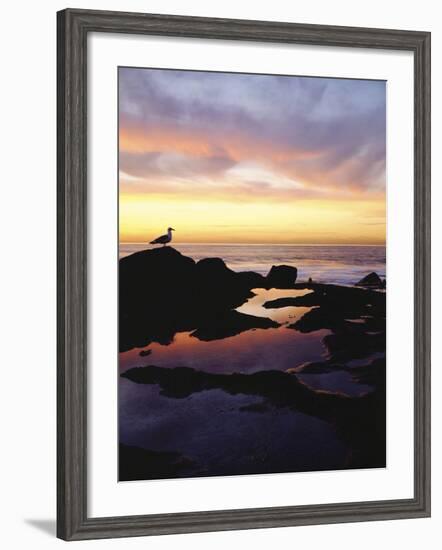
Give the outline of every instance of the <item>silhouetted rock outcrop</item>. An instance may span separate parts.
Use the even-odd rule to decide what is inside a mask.
[[[193,461],[177,452],[163,451],[154,451],[127,445],[119,444],[119,481],[126,481],[167,478],[176,477],[186,471],[193,465]]]
[[[263,329],[272,328],[277,328],[279,324],[271,319],[244,314],[236,311],[228,311],[213,318],[208,319],[199,326],[191,335],[203,341],[207,341],[229,337],[236,335],[247,330],[255,329],[259,328]]]
[[[385,331],[374,334],[358,328],[353,328],[353,330],[342,330],[324,337],[323,341],[328,350],[330,356],[335,361],[339,361],[344,362],[369,356],[377,352],[385,352],[386,346],[386,335]]]
[[[385,287],[385,281],[382,281],[378,274],[374,272],[371,272],[360,280],[360,281],[355,284],[355,286],[358,286],[370,288],[376,288],[380,289]]]
[[[249,271],[246,272],[237,272],[237,276],[240,281],[249,288],[253,289],[254,288],[268,288],[268,282],[265,277],[260,274]]]
[[[271,404],[279,406],[293,406],[300,410],[321,416],[321,412],[327,415],[335,414],[350,402],[351,398],[343,395],[324,392],[317,392],[300,383],[295,375],[275,370],[260,371],[250,374],[237,373],[229,374],[220,374],[201,371],[188,367],[167,368],[151,365],[144,367],[135,367],[123,372],[120,376],[136,383],[147,384],[159,384],[163,396],[175,398],[184,398],[194,393],[212,389],[220,389],[233,395],[238,393],[263,397]]]
[[[304,284],[295,287],[308,289],[313,291],[302,296],[281,298],[263,303],[266,309],[293,306],[313,307],[298,320],[287,327],[307,334],[325,328],[332,332],[323,338],[323,342],[328,352],[328,361],[315,365],[316,369],[326,368],[328,370],[337,363],[343,364],[352,360],[370,356],[379,352],[385,352],[386,340],[386,294],[373,290],[335,285],[315,284]]]
[[[275,266],[273,265],[266,278],[268,288],[293,288],[293,286],[296,282],[297,274],[297,268],[291,266],[283,265]]]
[[[385,311],[385,294],[369,290],[329,284],[311,283],[305,284],[297,284],[295,288],[309,290],[313,291],[301,296],[280,298],[264,303],[262,307],[269,308],[275,308],[291,306],[320,306],[328,309],[335,308],[341,317],[346,317],[353,315],[358,316],[366,312],[372,307]]]
[[[285,288],[290,282],[296,281],[296,269],[288,266],[273,267],[267,278],[252,272],[237,273],[227,267],[221,258],[206,258],[196,262],[169,246],[141,251],[121,259],[119,270],[119,294],[120,350],[124,351],[136,347],[143,347],[154,341],[164,344],[171,342],[175,333],[183,331],[196,331],[195,336],[210,339],[238,333],[249,328],[264,328],[276,326],[273,321],[245,315],[233,315],[232,311],[253,296],[252,288]],[[227,327],[227,321],[232,325]]]

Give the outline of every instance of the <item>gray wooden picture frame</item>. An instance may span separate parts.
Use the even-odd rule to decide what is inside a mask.
[[[58,333],[57,442],[58,446],[57,477],[57,536],[66,540],[72,540],[228,530],[423,517],[430,516],[430,33],[424,32],[254,21],[68,9],[57,13],[58,85],[58,165],[57,169],[58,189],[58,251]],[[412,51],[414,56],[414,198],[415,241],[414,304],[414,383],[414,497],[410,499],[199,512],[91,518],[87,516],[87,192],[87,37],[90,32],[99,32],[300,44]]]

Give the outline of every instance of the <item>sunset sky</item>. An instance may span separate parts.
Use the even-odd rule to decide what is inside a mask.
[[[236,74],[149,69],[119,68],[119,146],[120,238],[121,242],[146,242],[163,233],[169,225],[177,229],[174,238],[178,242],[350,244],[384,244],[386,219],[385,188],[386,139],[385,134],[386,103],[385,82],[318,78]]]

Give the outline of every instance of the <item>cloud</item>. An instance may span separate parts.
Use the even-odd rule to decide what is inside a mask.
[[[121,177],[125,190],[135,189],[156,192],[185,193],[185,182],[201,192],[238,195],[248,194],[250,198],[267,197],[307,196],[318,193],[348,195],[377,194],[381,197],[385,192],[385,82],[376,81],[275,76],[146,69],[119,69],[120,108],[120,169],[137,181]]]
[[[194,156],[172,151],[167,151],[163,152],[141,153],[134,153],[124,152],[120,154],[120,164],[128,174],[141,178],[145,178],[162,176],[167,177],[191,177],[203,175],[209,176],[221,173],[232,167],[235,163],[229,156],[220,154],[209,156]]]

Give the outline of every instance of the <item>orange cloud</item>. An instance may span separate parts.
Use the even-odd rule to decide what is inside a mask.
[[[195,156],[211,156],[215,150],[223,149],[232,159],[239,161],[249,158],[256,158],[260,156],[276,162],[281,162],[298,159],[312,159],[321,154],[317,151],[311,151],[289,147],[285,147],[280,144],[273,144],[266,139],[258,136],[250,137],[244,136],[240,132],[208,139],[206,134],[179,128],[150,127],[146,129],[120,125],[119,138],[119,147],[121,152],[140,153],[163,151],[172,151]]]

